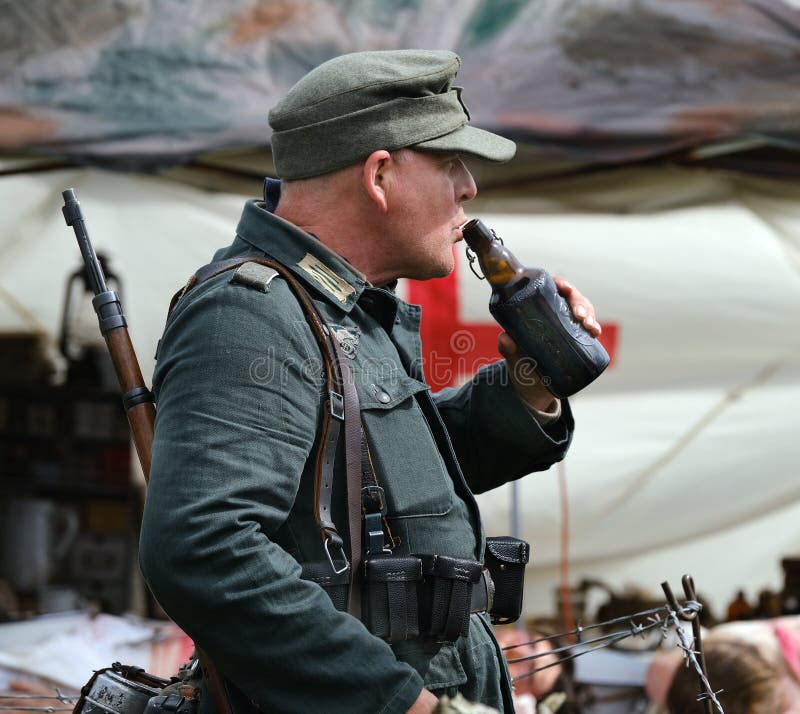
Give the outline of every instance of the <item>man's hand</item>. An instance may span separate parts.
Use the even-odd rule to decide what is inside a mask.
[[[575,318],[582,323],[583,327],[595,337],[599,336],[603,330],[596,318],[594,307],[590,301],[562,276],[552,276],[559,293],[566,299]]]
[[[437,697],[428,690],[423,688],[418,698],[407,712],[407,714],[432,714],[438,705],[439,701]]]
[[[513,339],[504,331],[498,338],[498,350],[507,361],[510,380],[515,391],[522,401],[531,408],[543,412],[549,412],[555,409],[555,398],[541,382],[530,360],[522,355]],[[559,292],[566,300],[575,318],[580,321],[585,329],[595,337],[599,336],[602,330],[596,318],[595,309],[590,301],[562,276],[552,276]]]
[[[502,332],[498,339],[498,351],[506,359],[510,381],[517,395],[528,407],[543,412],[548,412],[555,409],[555,398],[542,383],[533,366],[533,362],[522,354],[514,341],[506,332]]]

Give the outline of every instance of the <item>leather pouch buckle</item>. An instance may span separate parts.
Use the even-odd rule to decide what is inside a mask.
[[[389,642],[396,642],[417,638],[419,634],[417,587],[422,578],[422,566],[419,557],[378,556],[367,558],[364,564],[364,587],[362,591],[362,619],[371,633]]]
[[[377,485],[370,485],[361,488],[362,505],[367,513],[376,513],[384,517],[387,512],[385,492],[383,488]]]

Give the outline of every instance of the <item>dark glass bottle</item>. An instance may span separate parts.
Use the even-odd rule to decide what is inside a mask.
[[[566,300],[560,295],[552,278],[546,271],[538,268],[526,268],[481,220],[473,218],[462,227],[463,238],[476,255],[484,275],[493,288],[489,306],[493,317],[515,341],[522,352],[534,361],[536,371],[547,389],[557,397],[568,397],[581,390],[599,376],[609,363],[609,356],[599,341],[574,318]]]

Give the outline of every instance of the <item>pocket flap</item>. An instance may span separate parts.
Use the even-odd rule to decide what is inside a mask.
[[[368,582],[414,582],[422,579],[422,565],[420,559],[415,557],[380,556],[368,559],[365,563],[365,577]]]
[[[530,546],[526,541],[516,538],[508,536],[502,537],[491,537],[486,539],[486,552],[487,556],[491,555],[497,560],[504,563],[513,564],[528,564],[530,555]]]
[[[405,374],[397,373],[383,373],[377,370],[360,370],[354,373],[361,409],[374,409],[385,410],[393,408],[415,394],[429,389],[428,385],[414,379]]]

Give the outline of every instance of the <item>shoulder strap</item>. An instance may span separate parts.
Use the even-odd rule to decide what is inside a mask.
[[[206,264],[192,276],[182,290],[177,292],[170,303],[168,317],[183,295],[206,280],[250,262],[266,266],[276,271],[286,282],[299,302],[323,356],[326,376],[326,398],[322,416],[321,435],[315,463],[315,518],[321,532],[324,549],[334,573],[339,574],[350,568],[350,584],[348,600],[348,612],[360,618],[360,583],[362,552],[361,523],[361,433],[360,406],[352,375],[339,345],[307,291],[285,266],[272,260],[252,257],[240,257]],[[344,428],[347,497],[350,544],[350,562],[344,552],[343,541],[332,520],[331,507],[335,458],[342,424]]]

